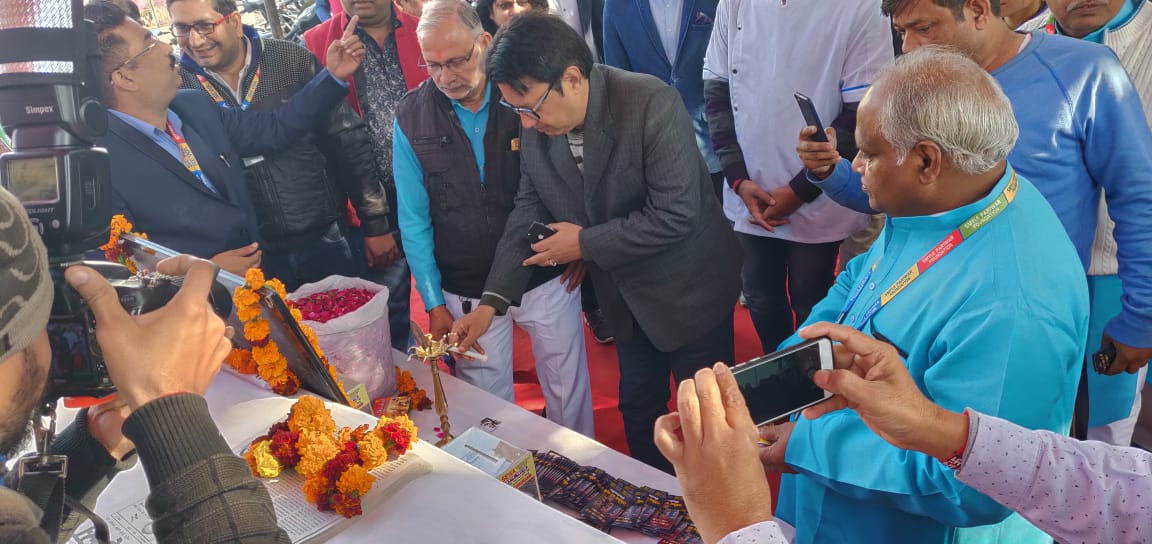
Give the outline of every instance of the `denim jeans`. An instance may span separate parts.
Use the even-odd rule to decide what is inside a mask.
[[[348,228],[347,236],[357,277],[385,286],[389,291],[389,311],[390,333],[393,348],[405,352],[412,344],[410,324],[411,274],[406,260],[403,256],[396,260],[390,267],[383,270],[373,270],[368,267],[364,244],[363,230],[357,227]],[[399,232],[393,234],[399,239]]]
[[[355,276],[355,269],[349,244],[340,230],[338,225],[334,223],[321,237],[290,253],[279,253],[265,252],[262,258],[261,267],[268,277],[280,279],[288,291],[295,291],[301,284],[315,282],[332,275]]]
[[[696,371],[721,361],[731,363],[734,358],[734,340],[733,317],[730,313],[710,331],[672,352],[662,352],[653,345],[644,331],[635,323],[631,342],[617,342],[616,347],[620,368],[619,409],[623,417],[625,435],[631,457],[672,474],[673,466],[659,451],[654,444],[654,425],[657,418],[668,412],[667,405],[671,397],[669,374],[678,383],[693,376]]]
[[[766,237],[737,233],[744,250],[744,261],[741,275],[743,290],[752,322],[761,342],[764,353],[776,352],[778,344],[794,333],[797,327],[807,319],[814,305],[826,296],[835,279],[835,270],[840,242],[808,244]]]

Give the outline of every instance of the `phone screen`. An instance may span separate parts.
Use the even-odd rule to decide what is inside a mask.
[[[63,380],[69,379],[90,380],[93,376],[93,371],[87,363],[92,355],[89,350],[89,338],[83,324],[78,322],[68,323],[50,322],[47,327],[48,335],[52,353],[52,360],[50,370],[50,377]]]
[[[759,425],[781,418],[826,398],[826,392],[814,384],[812,378],[817,370],[822,369],[821,354],[821,342],[830,351],[826,339],[819,342],[808,343],[797,349],[788,349],[752,360],[734,369],[734,375],[744,397],[754,422]]]

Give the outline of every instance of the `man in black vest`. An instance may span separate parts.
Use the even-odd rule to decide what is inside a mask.
[[[474,8],[461,0],[435,0],[426,4],[416,33],[431,78],[405,96],[398,107],[393,143],[393,162],[402,237],[417,288],[429,312],[430,332],[438,338],[448,333],[455,318],[470,313],[479,301],[520,182],[519,116],[510,109],[499,107],[500,91],[487,81],[482,62],[492,37],[484,31]],[[512,403],[512,322],[529,333],[550,420],[593,437],[593,418],[578,287],[583,275],[583,262],[567,267],[535,267],[522,303],[495,321],[479,341],[486,349],[488,361],[461,360],[456,372],[463,379]]]

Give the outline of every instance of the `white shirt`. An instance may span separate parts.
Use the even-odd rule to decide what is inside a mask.
[[[800,130],[806,125],[792,94],[799,91],[811,98],[825,127],[839,114],[843,103],[860,102],[877,71],[894,60],[889,20],[881,15],[880,0],[809,0],[790,2],[775,0],[720,0],[704,66],[703,78],[728,80],[737,136],[751,180],[767,191],[782,187],[804,168],[795,148]],[[807,243],[824,243],[842,240],[867,225],[868,216],[847,210],[823,195],[799,208],[790,218],[791,222],[772,233],[748,221],[748,211],[742,200],[726,186],[724,192],[724,209],[737,232]]]
[[[588,30],[582,28],[580,13],[578,5],[578,0],[548,0],[549,11],[562,19],[579,34],[583,36],[591,51],[594,59],[599,57],[591,27],[591,23]]]
[[[650,8],[663,47],[670,64],[674,64],[678,48],[683,4],[683,0],[649,0]]]

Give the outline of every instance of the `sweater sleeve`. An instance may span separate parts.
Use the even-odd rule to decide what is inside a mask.
[[[198,543],[247,542],[289,542],[287,534],[278,527],[271,499],[265,487],[253,477],[247,463],[233,453],[210,417],[205,398],[190,394],[177,394],[152,401],[133,412],[123,425],[124,434],[135,443],[150,486],[146,507],[153,520],[153,530],[158,541]]]

